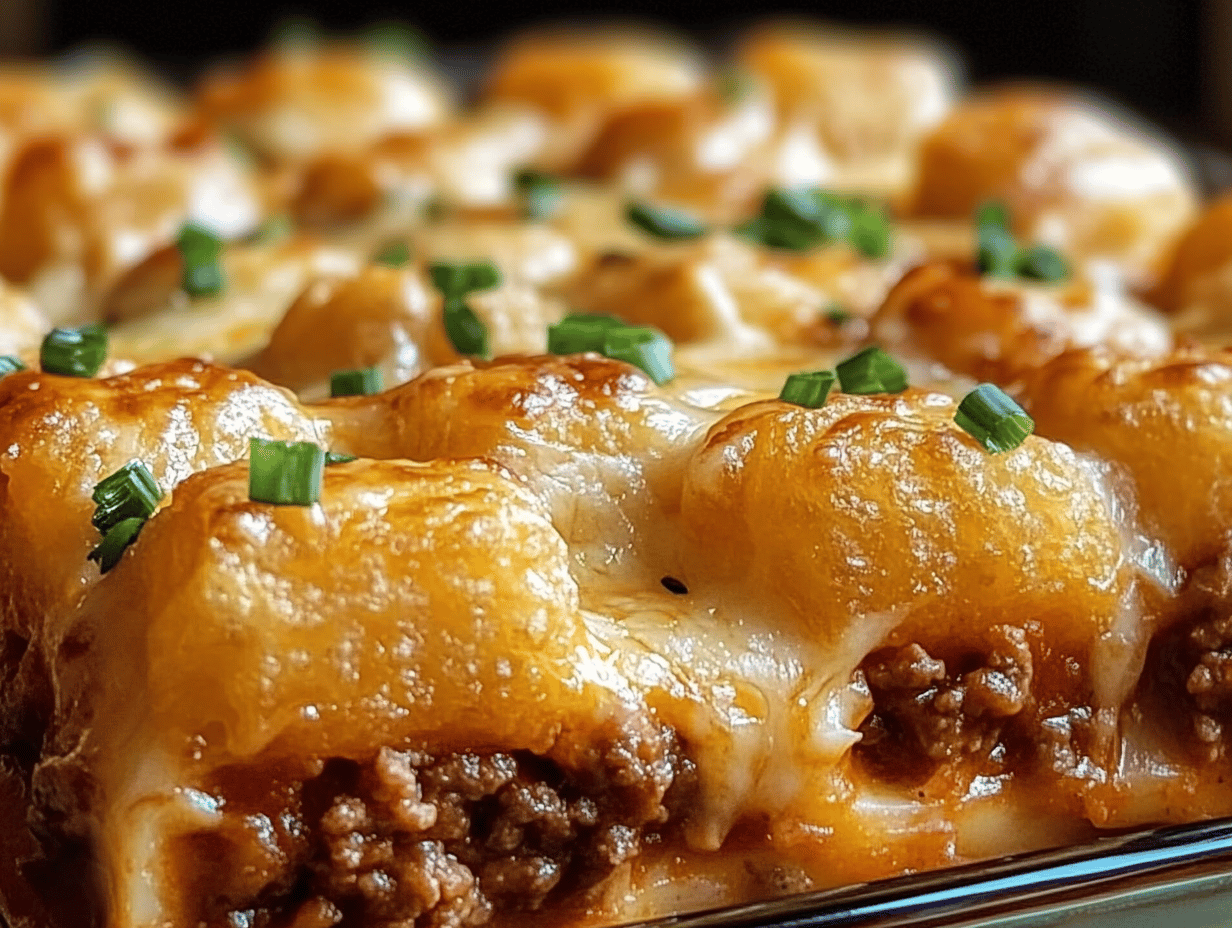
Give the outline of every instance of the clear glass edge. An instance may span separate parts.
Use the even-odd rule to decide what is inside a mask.
[[[1183,912],[1169,910],[1168,928],[1202,928],[1232,924],[1232,817],[1197,823],[1129,832],[1077,846],[1027,854],[763,902],[628,924],[625,928],[843,928],[967,928],[990,926],[1021,928],[1057,924],[1060,917],[1068,928],[1126,927],[1124,912],[1201,903],[1220,915],[1220,921],[1201,921],[1205,916],[1195,907],[1196,921],[1176,921]]]

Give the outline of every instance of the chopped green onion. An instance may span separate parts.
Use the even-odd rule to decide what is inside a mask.
[[[108,343],[106,329],[100,324],[91,324],[77,328],[54,328],[43,340],[40,351],[40,365],[44,372],[59,375],[81,377],[93,377],[101,367],[107,355]]]
[[[326,451],[324,463],[326,467],[348,463],[357,460],[357,456],[338,452]]]
[[[223,247],[222,239],[205,227],[189,222],[182,227],[176,243],[182,259],[183,267],[181,282],[184,291],[191,297],[214,296],[223,289],[225,278],[220,259]]]
[[[102,540],[87,556],[88,560],[99,562],[100,574],[106,574],[118,563],[124,552],[138,537],[147,519],[140,517],[131,517],[118,522],[107,531]]]
[[[163,493],[147,466],[138,459],[124,466],[98,483],[93,490],[92,499],[96,506],[91,522],[101,534],[105,535],[118,523],[130,518],[147,518],[153,514]]]
[[[828,323],[836,326],[841,325],[853,318],[853,314],[840,304],[835,302],[828,305],[824,311],[824,317]]]
[[[956,423],[983,445],[986,450],[994,454],[1012,450],[1022,444],[1034,430],[1034,421],[1018,404],[993,383],[982,383],[962,399],[954,417]]]
[[[890,226],[886,215],[880,210],[858,202],[851,207],[849,212],[850,220],[849,240],[856,249],[868,257],[877,259],[886,257],[890,250]]]
[[[1064,258],[1056,250],[1044,245],[1036,245],[1020,252],[1017,262],[1017,272],[1019,276],[1027,279],[1053,283],[1062,281],[1070,277],[1070,269]]]
[[[4,355],[0,357],[0,378],[12,373],[18,372],[27,369],[20,359],[11,355]]]
[[[485,324],[461,297],[453,296],[446,296],[443,309],[443,320],[446,333],[458,354],[480,357],[486,359],[491,358],[491,351],[488,330]]]
[[[824,405],[836,379],[835,373],[828,370],[818,370],[818,371],[794,373],[788,376],[779,396],[780,400],[808,408],[820,408]]]
[[[547,351],[552,354],[572,354],[590,351],[602,353],[607,332],[615,328],[623,327],[627,324],[613,316],[593,314],[571,314],[549,328]]]
[[[907,372],[890,356],[877,346],[870,346],[835,366],[843,392],[851,394],[899,393],[907,388]]]
[[[672,353],[672,344],[665,334],[655,328],[647,326],[621,326],[608,329],[604,337],[602,353],[608,357],[630,363],[640,368],[657,384],[661,385],[671,380],[675,375]]]
[[[991,200],[983,203],[978,207],[975,216],[976,227],[991,226],[1008,229],[1011,223],[1010,211],[1007,204],[998,200]]]
[[[387,243],[374,254],[372,259],[373,263],[393,268],[403,267],[409,263],[411,259],[410,249],[406,241],[398,240]]]
[[[249,498],[253,501],[284,505],[311,505],[319,500],[326,453],[313,442],[291,442],[250,438]]]
[[[473,291],[490,289],[501,284],[501,274],[496,265],[490,260],[471,262],[436,262],[430,265],[429,272],[434,286],[446,297],[461,297]]]
[[[888,218],[882,210],[857,198],[841,196],[816,187],[794,187],[790,188],[770,188],[763,197],[760,215],[737,227],[735,232],[768,247],[797,251],[804,251],[837,241],[845,241],[870,258],[884,258],[890,251],[891,230]]]
[[[630,202],[626,208],[626,219],[646,233],[657,238],[672,240],[684,240],[697,238],[706,234],[706,226],[699,220],[687,212],[677,208],[640,202]]]
[[[372,395],[381,392],[383,386],[381,373],[376,367],[370,367],[364,369],[344,370],[333,372],[330,379],[331,397],[362,396]]]
[[[1002,278],[1019,278],[1054,283],[1067,279],[1071,272],[1066,260],[1052,248],[1039,244],[1021,249],[1010,229],[1010,213],[1005,203],[991,202],[983,205],[976,211],[977,262],[981,275]]]
[[[550,175],[531,170],[522,170],[515,175],[514,185],[522,204],[523,217],[530,220],[541,220],[549,218],[559,210],[562,198],[562,192],[558,181]]]

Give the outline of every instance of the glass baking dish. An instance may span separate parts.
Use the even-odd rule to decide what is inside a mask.
[[[641,928],[925,928],[1062,928],[1226,928],[1232,924],[1232,818],[1128,833],[1079,846],[1014,856],[965,866],[752,904],[640,923]]]

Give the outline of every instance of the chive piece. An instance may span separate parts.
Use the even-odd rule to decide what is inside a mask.
[[[249,498],[253,501],[279,505],[311,505],[319,500],[326,452],[312,442],[289,442],[250,438]]]
[[[609,315],[587,314],[573,314],[550,326],[548,330],[548,353],[560,355],[587,352],[602,352],[606,335],[609,331],[627,325],[623,321]]]
[[[330,383],[331,397],[366,396],[378,393],[383,389],[382,377],[380,372],[375,366],[363,369],[345,370],[336,371],[331,374]]]
[[[794,373],[788,376],[779,395],[780,400],[807,408],[819,408],[824,406],[836,378],[835,373],[829,370],[818,370],[816,371]]]
[[[106,329],[100,324],[91,324],[77,328],[54,328],[43,340],[40,351],[40,366],[45,373],[87,378],[95,376],[107,356],[108,344]]]
[[[491,351],[488,331],[485,324],[460,296],[446,296],[443,309],[443,320],[446,333],[458,354],[480,357],[487,360],[491,357]]]
[[[400,268],[406,266],[411,260],[410,248],[404,240],[396,240],[386,244],[375,253],[372,258],[373,263],[393,268]]]
[[[501,275],[496,265],[490,260],[471,262],[436,262],[430,265],[429,271],[433,284],[447,299],[451,297],[461,297],[473,291],[490,289],[501,284]]]
[[[1066,261],[1056,250],[1044,245],[1036,245],[1022,251],[1017,258],[1017,275],[1026,279],[1052,283],[1064,281],[1070,276],[1070,269]]]
[[[686,240],[700,237],[707,233],[706,226],[699,220],[687,212],[677,208],[640,202],[630,202],[626,208],[626,219],[646,233],[657,238],[668,240]]]
[[[216,295],[224,288],[225,278],[220,259],[223,243],[217,235],[203,226],[190,222],[182,227],[176,243],[183,262],[181,284],[185,292],[192,298]]]
[[[10,355],[0,356],[0,379],[10,374],[27,369],[22,361],[17,357]]]
[[[88,560],[99,562],[100,574],[106,574],[117,565],[124,552],[138,537],[147,519],[139,517],[131,517],[118,522],[107,531],[102,540],[87,556]]]
[[[853,314],[849,311],[838,302],[835,302],[828,305],[824,311],[824,317],[829,324],[839,326],[847,322],[853,318]]]
[[[514,179],[514,186],[522,205],[522,217],[529,220],[543,220],[549,218],[559,210],[562,199],[562,193],[558,180],[547,174],[528,169],[517,172]]]
[[[328,450],[325,454],[324,465],[327,467],[351,462],[357,460],[357,456]]]
[[[666,335],[657,329],[647,326],[622,326],[609,328],[604,336],[602,353],[608,357],[635,365],[648,375],[656,384],[661,385],[671,380],[675,375],[672,353],[673,345]]]
[[[889,355],[878,346],[870,346],[836,365],[836,372],[844,393],[862,395],[884,393],[900,393],[907,388],[907,372]]]
[[[96,508],[91,521],[95,528],[104,536],[120,522],[130,518],[147,518],[153,514],[163,494],[148,467],[139,459],[127,464],[98,483],[93,489],[92,498]]]
[[[890,227],[886,215],[879,209],[857,202],[849,209],[850,227],[848,237],[853,247],[869,258],[879,259],[888,256],[890,249]]]
[[[977,240],[977,262],[981,274],[1001,278],[1012,278],[1017,270],[1019,249],[1016,241],[1009,228],[1010,220],[1008,207],[1000,201],[990,201],[977,208],[975,219]]]
[[[1034,421],[1017,403],[994,384],[982,383],[963,398],[958,407],[954,419],[957,424],[976,439],[989,452],[995,454],[1016,449],[1034,430]]]

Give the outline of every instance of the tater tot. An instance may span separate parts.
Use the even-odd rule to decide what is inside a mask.
[[[1083,451],[1089,451],[1126,469],[1133,479],[1142,516],[1180,566],[1191,569],[1210,564],[1225,553],[1232,524],[1232,483],[1225,463],[1232,454],[1232,353],[1190,347],[1157,359],[1129,359],[1101,350],[1067,352],[1027,376],[1023,393],[1026,407],[1035,419],[1038,433]]]
[[[969,219],[984,201],[1003,200],[1009,207],[1016,232],[1030,240],[1048,243],[1083,263],[1099,260],[1112,264],[1132,285],[1148,285],[1160,274],[1169,247],[1195,214],[1197,197],[1189,172],[1174,148],[1129,120],[1068,91],[1012,87],[978,94],[961,103],[923,142],[910,214],[919,217]]]

